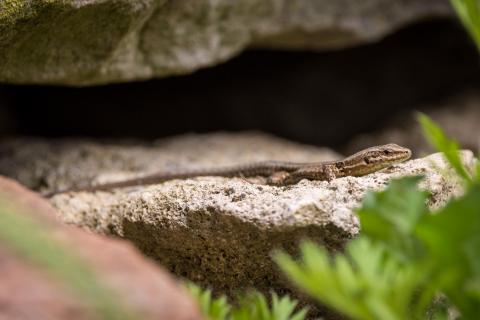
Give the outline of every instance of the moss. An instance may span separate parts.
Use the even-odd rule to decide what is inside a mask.
[[[17,21],[22,19],[31,18],[42,8],[49,5],[57,3],[63,6],[72,2],[69,0],[58,1],[52,0],[39,0],[37,1],[33,0],[28,1],[26,0],[3,0],[0,4],[0,26],[9,26],[13,25]]]
[[[5,0],[2,2],[0,2],[0,24],[6,24],[12,20],[18,15],[25,11],[26,8],[28,8],[28,3],[24,1],[20,0]]]
[[[1,5],[6,8],[4,15],[0,17],[0,81],[31,82],[26,76],[36,75],[34,81],[48,82],[60,78],[66,82],[81,82],[98,76],[105,61],[109,59],[137,17],[130,1],[108,1],[80,6],[73,6],[70,1],[35,1],[29,2],[13,0],[9,0]],[[69,78],[64,78],[67,73]]]

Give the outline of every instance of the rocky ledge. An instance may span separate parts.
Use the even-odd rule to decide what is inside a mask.
[[[119,236],[128,239],[143,251],[177,274],[225,293],[252,286],[263,291],[274,289],[281,293],[286,287],[269,255],[273,248],[283,248],[294,254],[300,239],[309,238],[322,243],[332,250],[341,249],[345,243],[359,233],[359,224],[353,210],[359,206],[362,198],[368,190],[381,190],[393,178],[411,175],[424,175],[421,188],[430,191],[429,206],[438,207],[451,197],[461,194],[462,188],[439,153],[424,158],[407,161],[382,171],[362,177],[348,177],[327,181],[302,181],[295,185],[282,187],[268,186],[238,178],[205,177],[183,180],[175,180],[156,185],[119,189],[106,192],[80,192],[57,195],[50,200],[60,213],[59,218],[65,222],[100,233]],[[151,146],[105,145],[82,141],[65,141],[53,144],[34,140],[19,140],[3,143],[1,152],[8,152],[10,156],[0,162],[0,172],[15,177],[32,186],[43,180],[45,190],[92,181],[116,180],[156,170],[164,171],[175,167],[196,168],[270,159],[301,161],[316,161],[339,157],[328,150],[295,144],[262,134],[249,133],[236,135],[224,134],[194,135],[159,141]],[[467,167],[473,167],[474,159],[472,152],[462,151],[462,160]]]

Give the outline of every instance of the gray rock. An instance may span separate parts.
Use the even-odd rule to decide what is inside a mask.
[[[299,144],[258,132],[245,132],[238,134],[220,133],[199,135],[193,134],[161,139],[149,144],[132,141],[101,142],[76,139],[40,139],[28,138],[6,139],[0,141],[0,174],[13,178],[32,189],[43,192],[49,192],[60,189],[82,186],[116,180],[121,180],[149,173],[234,165],[257,161],[280,160],[302,162],[331,160],[339,158],[339,155],[327,149]]]
[[[248,47],[265,47],[283,49],[313,49],[340,48],[374,41],[407,24],[429,17],[445,16],[452,13],[447,0],[370,0],[366,1],[344,0],[304,0],[298,1],[276,0],[215,1],[211,0],[188,1],[146,0],[81,0],[61,1],[7,0],[0,2],[0,81],[14,83],[46,83],[84,85],[135,80],[189,73],[200,68],[217,64],[229,59]]]
[[[234,179],[209,177],[172,181],[157,185],[105,192],[64,194],[53,197],[52,203],[61,213],[60,218],[67,223],[87,228],[96,232],[118,235],[132,241],[143,251],[177,274],[222,292],[232,293],[242,288],[255,287],[265,292],[273,288],[279,292],[286,289],[269,254],[275,248],[283,248],[292,253],[296,253],[296,246],[301,239],[309,238],[322,243],[332,250],[341,249],[345,243],[359,232],[358,220],[351,210],[360,205],[362,198],[367,190],[381,190],[392,178],[409,175],[425,175],[420,187],[431,192],[429,205],[435,208],[445,203],[451,197],[462,193],[461,184],[450,174],[441,154],[435,154],[425,158],[409,161],[386,170],[363,177],[345,177],[328,182],[303,180],[296,185],[285,187],[276,187],[254,184],[239,178]],[[463,151],[462,157],[465,164],[472,169],[474,157],[470,151]]]
[[[322,243],[332,250],[341,249],[345,243],[359,232],[358,221],[352,210],[359,205],[366,191],[383,189],[391,178],[409,175],[425,175],[421,187],[432,192],[428,204],[435,209],[451,197],[461,194],[462,186],[449,171],[441,155],[435,154],[425,158],[413,160],[364,177],[345,177],[328,182],[304,180],[295,185],[284,187],[273,187],[240,178],[207,177],[169,181],[162,184],[113,190],[109,192],[81,192],[58,195],[50,200],[60,213],[59,218],[65,222],[103,234],[116,235],[130,240],[146,254],[156,259],[178,275],[186,277],[200,284],[211,286],[217,291],[229,293],[252,286],[263,291],[274,289],[281,293],[286,287],[269,255],[274,248],[283,248],[292,253],[296,252],[298,242],[307,237]],[[22,140],[12,141],[3,151],[10,150],[11,157],[0,162],[0,169],[27,180],[33,177],[24,173],[33,170],[39,162],[44,173],[56,179],[43,179],[52,182],[48,189],[87,181],[94,176],[99,181],[123,179],[137,174],[175,168],[195,168],[269,159],[308,161],[332,159],[334,154],[318,148],[303,146],[261,134],[244,134],[192,135],[157,142],[154,146],[103,145],[78,141],[66,141],[58,143]],[[470,169],[475,159],[470,151],[463,151],[462,160]]]

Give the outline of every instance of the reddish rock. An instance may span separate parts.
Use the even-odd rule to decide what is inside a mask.
[[[55,210],[42,198],[11,180],[0,177],[0,197],[13,205],[17,212],[26,212],[43,226],[46,232],[59,242],[68,251],[76,255],[95,271],[100,281],[109,289],[118,295],[119,303],[124,304],[142,319],[202,319],[198,307],[175,280],[161,268],[140,254],[132,245],[125,241],[88,233],[83,230],[64,225],[57,221]],[[67,285],[25,257],[17,253],[5,243],[0,242],[0,319],[91,319],[100,318],[98,314],[80,298],[72,293]]]

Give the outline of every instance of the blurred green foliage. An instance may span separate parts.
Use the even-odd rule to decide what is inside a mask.
[[[265,296],[258,292],[254,291],[247,294],[239,298],[235,306],[232,306],[227,300],[225,296],[214,298],[212,296],[211,290],[207,289],[205,290],[192,283],[188,283],[187,287],[190,292],[197,300],[203,313],[208,319],[217,320],[225,319],[232,320],[305,320],[307,309],[302,309],[295,311],[297,302],[286,296],[280,298],[273,292],[271,296],[271,307]]]
[[[441,129],[425,115],[420,115],[419,120],[428,139],[445,157],[465,183],[465,194],[457,199],[452,199],[442,208],[432,213],[426,205],[429,194],[417,188],[420,177],[405,177],[391,182],[385,191],[367,193],[361,207],[357,210],[362,228],[362,234],[348,244],[345,252],[332,255],[320,246],[307,242],[302,245],[300,262],[284,253],[276,253],[275,258],[282,269],[297,286],[319,301],[354,319],[446,319],[446,309],[456,310],[462,319],[480,319],[480,182],[471,176],[460,160],[457,143],[447,138]]]
[[[478,50],[480,50],[480,8],[478,0],[450,0],[451,3],[460,19],[468,32],[474,41],[476,45]]]
[[[447,137],[441,128],[432,121],[429,117],[424,114],[420,113],[418,116],[418,120],[422,127],[423,133],[428,142],[438,150],[444,153],[445,157],[450,164],[455,170],[459,177],[461,177],[465,183],[469,184],[472,183],[472,179],[469,173],[466,169],[462,164],[458,151],[459,150],[459,146],[458,142],[454,140]]]

